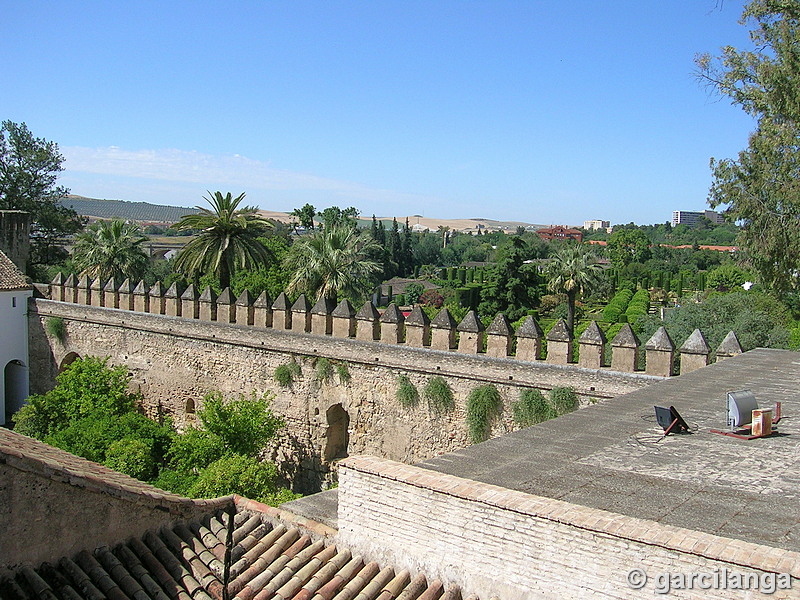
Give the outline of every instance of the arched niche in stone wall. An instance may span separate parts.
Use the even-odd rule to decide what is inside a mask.
[[[12,360],[5,365],[3,373],[4,405],[4,415],[6,425],[10,424],[12,415],[20,409],[29,395],[29,377],[28,368],[21,360]]]
[[[325,462],[330,462],[347,457],[348,453],[349,435],[348,431],[350,419],[348,413],[344,409],[341,404],[335,404],[327,409],[326,414],[327,428],[324,435],[325,439],[323,458]]]
[[[58,372],[60,373],[64,371],[72,362],[81,358],[80,355],[75,352],[70,352],[60,361]]]

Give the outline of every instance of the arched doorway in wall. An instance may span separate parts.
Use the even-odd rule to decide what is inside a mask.
[[[348,431],[349,423],[349,415],[344,409],[341,404],[336,404],[327,409],[326,413],[327,429],[325,435],[325,443],[323,456],[324,462],[329,462],[347,457],[348,453],[349,435]]]
[[[29,375],[28,368],[25,364],[18,360],[12,360],[4,367],[4,394],[5,406],[4,414],[6,427],[12,424],[11,416],[22,407],[26,399],[29,395]]]
[[[68,366],[77,359],[81,358],[80,355],[74,352],[69,352],[60,362],[58,371],[59,373],[63,372],[66,368]]]

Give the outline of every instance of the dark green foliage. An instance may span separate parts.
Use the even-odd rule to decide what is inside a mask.
[[[113,277],[119,282],[127,278],[136,281],[143,277],[149,266],[150,260],[142,245],[147,240],[138,224],[126,222],[120,219],[109,221],[97,221],[76,236],[73,251],[73,258],[76,269],[92,278],[106,281]]]
[[[396,393],[396,399],[404,408],[411,408],[417,406],[419,402],[419,392],[406,375],[398,375],[398,387]]]
[[[497,262],[490,268],[487,285],[476,284],[473,288],[480,294],[479,314],[495,316],[498,312],[502,312],[511,320],[515,320],[524,315],[526,311],[535,307],[541,294],[539,277],[536,265],[525,261],[538,257],[537,249],[530,247],[522,238],[514,236],[497,251]]]
[[[512,404],[512,412],[515,423],[520,427],[526,427],[557,417],[557,411],[538,389],[526,389],[521,392],[520,396],[520,400]]]
[[[488,438],[491,428],[492,422],[502,414],[503,403],[497,388],[493,385],[486,385],[474,388],[467,398],[466,409],[466,420],[470,438],[473,443],[480,443]]]
[[[330,381],[333,375],[334,369],[330,360],[324,357],[320,357],[316,359],[315,366],[315,376],[318,381],[323,382]]]
[[[573,389],[569,387],[559,387],[551,389],[550,393],[550,402],[559,416],[573,411],[577,409],[579,403],[577,395]]]
[[[235,493],[255,500],[274,505],[289,501],[298,497],[288,490],[279,486],[277,469],[274,464],[261,462],[254,458],[247,456],[231,454],[216,461],[203,470],[189,490],[189,496],[197,498],[214,498]]]
[[[608,304],[603,310],[603,321],[610,323],[617,323],[620,315],[624,314],[634,294],[630,289],[624,288],[616,292],[614,296]]]
[[[66,326],[63,318],[57,317],[47,317],[44,323],[46,333],[62,343],[63,343],[66,337]]]
[[[15,431],[41,440],[47,435],[65,428],[73,421],[95,414],[100,414],[108,417],[119,416],[132,411],[140,396],[129,392],[127,370],[123,366],[109,367],[106,359],[89,357],[72,362],[56,379],[57,385],[53,390],[43,395],[29,396],[28,403],[14,415]]]
[[[277,431],[284,426],[284,421],[272,413],[270,406],[271,394],[259,396],[254,393],[249,396],[240,395],[238,399],[225,402],[220,392],[211,392],[204,397],[203,406],[196,414],[207,431],[220,437],[225,445],[231,451],[246,456],[257,457]]]
[[[639,289],[633,296],[625,311],[624,315],[628,323],[635,323],[640,318],[648,314],[649,304],[649,293],[647,289]]]
[[[453,393],[450,387],[442,377],[438,376],[434,376],[428,382],[423,391],[423,398],[427,401],[430,411],[437,413],[444,413],[452,411],[455,405]]]
[[[424,288],[422,284],[416,282],[412,282],[407,285],[405,289],[405,295],[408,303],[412,305],[418,303],[421,295],[424,291]]]
[[[151,449],[144,441],[134,438],[124,438],[112,443],[106,451],[106,459],[104,463],[107,467],[126,474],[143,481],[151,480],[157,474],[157,464],[153,458]]]
[[[276,381],[282,386],[285,387],[290,386],[301,374],[301,369],[299,364],[296,361],[292,360],[285,364],[278,366],[275,370],[274,376]]]

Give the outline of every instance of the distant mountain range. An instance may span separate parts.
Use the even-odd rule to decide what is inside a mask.
[[[76,195],[70,195],[60,200],[63,205],[73,208],[79,215],[94,219],[108,219],[117,218],[147,224],[172,224],[180,220],[183,215],[197,213],[196,209],[192,208],[152,204],[145,202],[133,202],[121,200],[96,199]],[[546,226],[516,221],[499,221],[479,218],[465,219],[435,219],[418,215],[396,217],[399,224],[403,224],[407,218],[410,225],[416,229],[427,229],[435,231],[440,227],[448,227],[452,230],[468,231],[479,229],[488,230],[503,230],[513,232],[519,227],[531,230],[539,229]],[[261,209],[260,213],[265,217],[288,223],[292,220],[288,213]],[[391,224],[392,217],[378,217],[386,224]],[[370,219],[362,215],[361,220],[368,226]]]

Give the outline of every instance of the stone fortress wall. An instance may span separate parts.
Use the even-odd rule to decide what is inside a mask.
[[[29,236],[30,222],[30,214],[22,211],[0,211],[0,250],[25,274],[30,252],[30,240]]]
[[[503,416],[492,426],[492,436],[515,430],[510,407],[524,389],[574,388],[584,405],[613,398],[664,378],[645,372],[626,371],[619,366],[619,355],[634,361],[639,349],[625,340],[613,349],[618,356],[612,367],[588,367],[586,356],[602,357],[603,347],[582,338],[580,348],[585,360],[575,365],[566,364],[568,344],[548,335],[548,359],[541,359],[542,331],[531,318],[512,337],[510,328],[496,327],[484,332],[474,313],[457,325],[445,310],[429,324],[415,311],[422,324],[417,325],[393,306],[380,315],[369,303],[358,314],[347,304],[309,306],[302,297],[290,307],[284,294],[272,303],[245,292],[235,301],[227,291],[216,298],[210,289],[199,295],[192,287],[180,293],[173,287],[107,283],[55,279],[48,292],[52,300],[32,300],[30,315],[31,371],[39,376],[31,384],[33,393],[49,390],[59,369],[79,355],[109,356],[114,364],[125,364],[145,398],[145,410],[152,416],[170,416],[180,428],[192,424],[204,393],[218,389],[226,395],[275,392],[274,409],[288,421],[282,440],[270,455],[303,491],[315,491],[330,474],[335,461],[350,454],[372,454],[410,464],[469,445],[465,421],[467,396],[475,387],[489,383],[496,385],[504,402]],[[433,375],[443,377],[455,394],[455,410],[443,415],[432,410],[422,400],[417,407],[405,408],[396,400],[398,376],[404,374],[420,392]],[[275,380],[275,369],[293,362],[299,366],[300,374],[289,386],[281,387]],[[650,365],[672,363],[675,349],[647,344]],[[63,318],[66,334],[62,341],[46,335],[44,323],[48,318]],[[687,352],[681,354],[681,369],[709,361]],[[329,378],[319,377],[320,360],[327,359],[334,372]],[[658,343],[668,346],[672,342],[664,334]],[[481,352],[482,336],[487,335],[486,352]],[[516,356],[507,355],[516,343]]]

